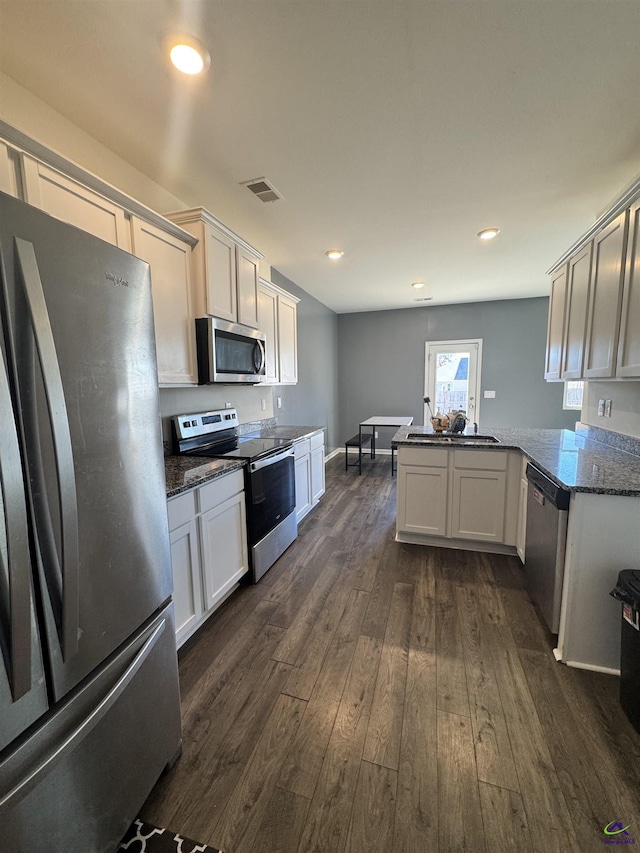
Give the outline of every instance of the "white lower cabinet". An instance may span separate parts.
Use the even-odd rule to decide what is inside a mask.
[[[205,605],[207,609],[212,608],[248,570],[246,538],[244,532],[246,528],[244,492],[241,492],[200,516],[199,520],[202,549],[202,564],[204,580]]]
[[[400,447],[398,453],[397,522],[398,533],[403,532],[439,536],[446,536],[448,483],[448,451],[440,448],[410,448]]]
[[[248,570],[243,471],[235,471],[168,500],[168,511],[174,590],[174,605],[176,617],[176,639],[178,647],[212,614],[216,607]]]
[[[295,465],[296,516],[299,523],[318,502],[325,490],[324,451],[324,431],[314,434],[308,438],[304,438],[294,443]]]
[[[304,439],[294,444],[295,466],[296,517],[299,523],[308,513],[312,507],[311,480],[311,468],[310,445],[309,439]]]
[[[520,454],[514,452],[401,446],[398,450],[398,479],[396,537],[398,541],[448,545],[457,547],[512,551],[516,541],[517,515],[517,492]]]
[[[518,505],[518,521],[517,526],[516,549],[521,562],[525,563],[526,530],[527,516],[528,481],[526,475],[527,458],[523,456],[521,471]]]
[[[322,433],[311,438],[310,466],[311,482],[311,491],[312,505],[315,506],[325,491],[325,466],[324,437]]]
[[[195,519],[170,532],[170,542],[174,589],[174,601],[176,636],[178,646],[193,632],[201,620],[204,610],[203,604],[200,561],[197,526]]]

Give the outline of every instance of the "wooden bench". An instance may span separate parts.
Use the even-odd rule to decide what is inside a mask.
[[[360,457],[363,447],[371,443],[371,459],[375,458],[375,436],[371,433],[364,433],[362,434],[356,434],[345,442],[345,470],[348,470],[348,467],[352,467],[360,464]],[[358,448],[358,458],[356,461],[349,463],[348,458],[348,451],[349,447],[354,447]]]

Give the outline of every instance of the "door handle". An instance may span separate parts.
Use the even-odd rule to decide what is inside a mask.
[[[15,236],[15,245],[41,369],[54,448],[58,494],[59,498],[62,552],[59,556],[51,537],[36,536],[42,559],[56,567],[62,582],[62,596],[60,618],[61,646],[63,658],[67,660],[78,652],[79,594],[79,543],[77,499],[74,470],[74,463],[68,418],[59,363],[33,244]],[[44,483],[44,470],[39,441],[35,439],[29,451]],[[34,512],[40,516],[35,522],[50,528],[50,518],[44,518],[48,511],[45,498],[34,505]],[[33,436],[37,439],[37,422],[34,417]]]
[[[8,603],[8,609],[0,599],[3,634],[8,635],[9,661],[9,678],[14,702],[31,689],[31,569],[27,529],[26,498],[17,432],[5,363],[0,350],[0,487],[2,492],[0,504],[3,508],[7,547],[7,565],[2,565],[1,584],[2,599]],[[8,631],[5,626],[8,620]]]

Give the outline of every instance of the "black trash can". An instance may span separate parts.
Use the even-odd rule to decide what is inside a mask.
[[[627,716],[636,729],[640,732],[640,570],[624,570],[619,573],[617,585],[610,593],[613,597],[622,602],[620,701]]]

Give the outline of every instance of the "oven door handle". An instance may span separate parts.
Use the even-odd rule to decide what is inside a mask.
[[[267,466],[283,461],[289,457],[294,457],[294,449],[291,445],[286,451],[272,455],[258,460],[250,464],[250,471],[255,472]]]

